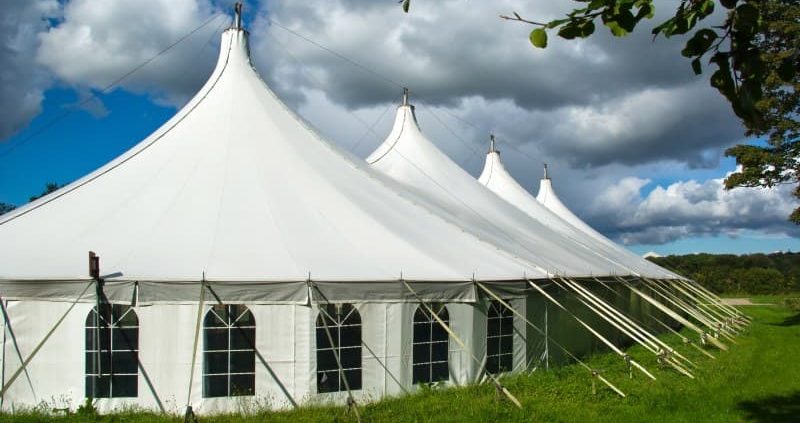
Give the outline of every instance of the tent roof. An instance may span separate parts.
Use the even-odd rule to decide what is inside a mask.
[[[553,190],[549,178],[542,179],[539,197],[535,198],[513,178],[503,165],[499,152],[492,148],[487,155],[485,165],[479,180],[485,186],[510,203],[514,205],[537,220],[558,231],[600,252],[605,256],[632,269],[636,269],[638,275],[657,278],[670,278],[676,275],[650,262],[623,248],[596,231],[572,213],[558,198]]]
[[[505,280],[545,277],[535,267],[459,228],[440,213],[411,203],[401,187],[319,137],[277,98],[257,74],[250,63],[246,30],[232,28],[223,32],[219,59],[213,74],[192,100],[162,127],[123,155],[72,184],[0,218],[0,279],[8,281],[87,278],[87,250],[95,251],[102,259],[102,274],[118,273],[118,280],[180,281],[215,280],[289,280],[368,281],[405,279],[436,281]]]
[[[366,160],[371,166],[401,183],[416,194],[417,201],[449,215],[451,220],[458,221],[464,229],[506,250],[513,251],[525,260],[550,273],[574,276],[595,276],[632,274],[630,270],[580,245],[529,216],[488,190],[431,143],[420,131],[412,105],[403,104],[398,109],[393,129],[383,144],[376,149]]]

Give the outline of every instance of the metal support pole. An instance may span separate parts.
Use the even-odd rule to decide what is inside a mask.
[[[432,310],[428,304],[424,302],[418,294],[405,280],[400,280],[403,284],[414,296],[422,307],[424,307],[428,312],[437,322],[453,339],[460,346],[462,350],[468,353],[474,361],[480,365],[481,360],[478,359],[475,355],[447,324]],[[518,399],[506,388],[505,388],[495,376],[488,372],[484,372],[493,382],[498,390],[504,394],[514,405],[521,409],[522,406]]]
[[[191,400],[196,360],[203,315],[206,286],[205,275],[204,273],[200,286],[200,292],[197,312],[195,332],[193,346],[191,361],[191,365],[189,371],[189,385],[187,391],[187,396],[186,407],[184,417],[184,423],[188,422],[191,420],[197,420],[192,408]]]

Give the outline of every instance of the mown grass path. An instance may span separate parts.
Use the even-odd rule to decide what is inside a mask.
[[[503,382],[525,407],[521,410],[497,395],[493,386],[485,385],[438,390],[425,390],[410,396],[361,405],[363,421],[368,422],[595,422],[791,422],[800,422],[800,312],[787,309],[780,298],[758,298],[759,302],[774,302],[776,306],[751,306],[743,308],[755,321],[727,352],[713,351],[718,359],[712,360],[689,348],[681,348],[681,352],[699,365],[693,371],[697,379],[691,380],[671,370],[658,368],[655,357],[638,347],[629,349],[630,355],[653,372],[659,380],[651,381],[636,372],[630,380],[624,363],[618,356],[603,354],[590,359],[588,363],[628,394],[626,398],[619,397],[601,384],[597,383],[597,394],[592,394],[591,377],[585,368],[573,365],[550,371],[504,378]],[[262,412],[246,415],[201,416],[200,422],[355,422],[355,416],[340,407],[305,407],[287,412]],[[0,421],[14,423],[47,421],[62,422],[94,421],[111,422],[180,422],[183,418],[132,412],[105,416],[75,415],[54,417],[33,413],[12,416],[0,414]],[[680,345],[680,341],[668,336],[671,345]]]

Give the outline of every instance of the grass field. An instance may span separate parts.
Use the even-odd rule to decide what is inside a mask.
[[[594,356],[587,361],[628,395],[622,399],[598,382],[596,395],[592,393],[591,378],[587,370],[577,365],[504,378],[502,383],[524,404],[521,410],[497,395],[493,386],[485,385],[437,390],[424,390],[410,396],[361,405],[360,410],[364,422],[528,422],[532,421],[601,422],[735,422],[744,421],[765,422],[800,421],[800,310],[787,308],[783,297],[754,297],[754,302],[777,305],[744,307],[745,312],[754,318],[754,323],[728,352],[712,351],[718,358],[713,360],[690,348],[681,348],[682,352],[699,366],[693,371],[697,379],[691,380],[671,370],[659,368],[653,356],[636,347],[628,351],[632,357],[653,371],[658,380],[652,381],[637,373],[630,379],[624,364],[617,355],[605,354]],[[355,416],[341,407],[307,407],[287,412],[261,412],[249,415],[201,416],[200,422],[356,422]],[[102,416],[90,415],[50,416],[34,413],[0,416],[1,421],[16,423],[48,420],[56,422],[96,421],[109,422],[179,422],[183,418],[136,412]],[[681,345],[675,338],[668,336],[671,345]]]

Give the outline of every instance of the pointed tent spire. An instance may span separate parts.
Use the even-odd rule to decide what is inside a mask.
[[[495,136],[494,134],[490,134],[490,147],[488,152],[489,154],[494,153],[499,153],[496,148],[496,143]]]
[[[242,29],[242,9],[243,5],[242,2],[236,2],[234,6],[234,28],[237,29]]]
[[[544,178],[542,179],[548,180],[550,179],[548,173],[548,167],[547,163],[544,163]]]
[[[402,106],[408,106],[409,104],[409,90],[407,87],[403,87],[403,93],[402,102]]]

